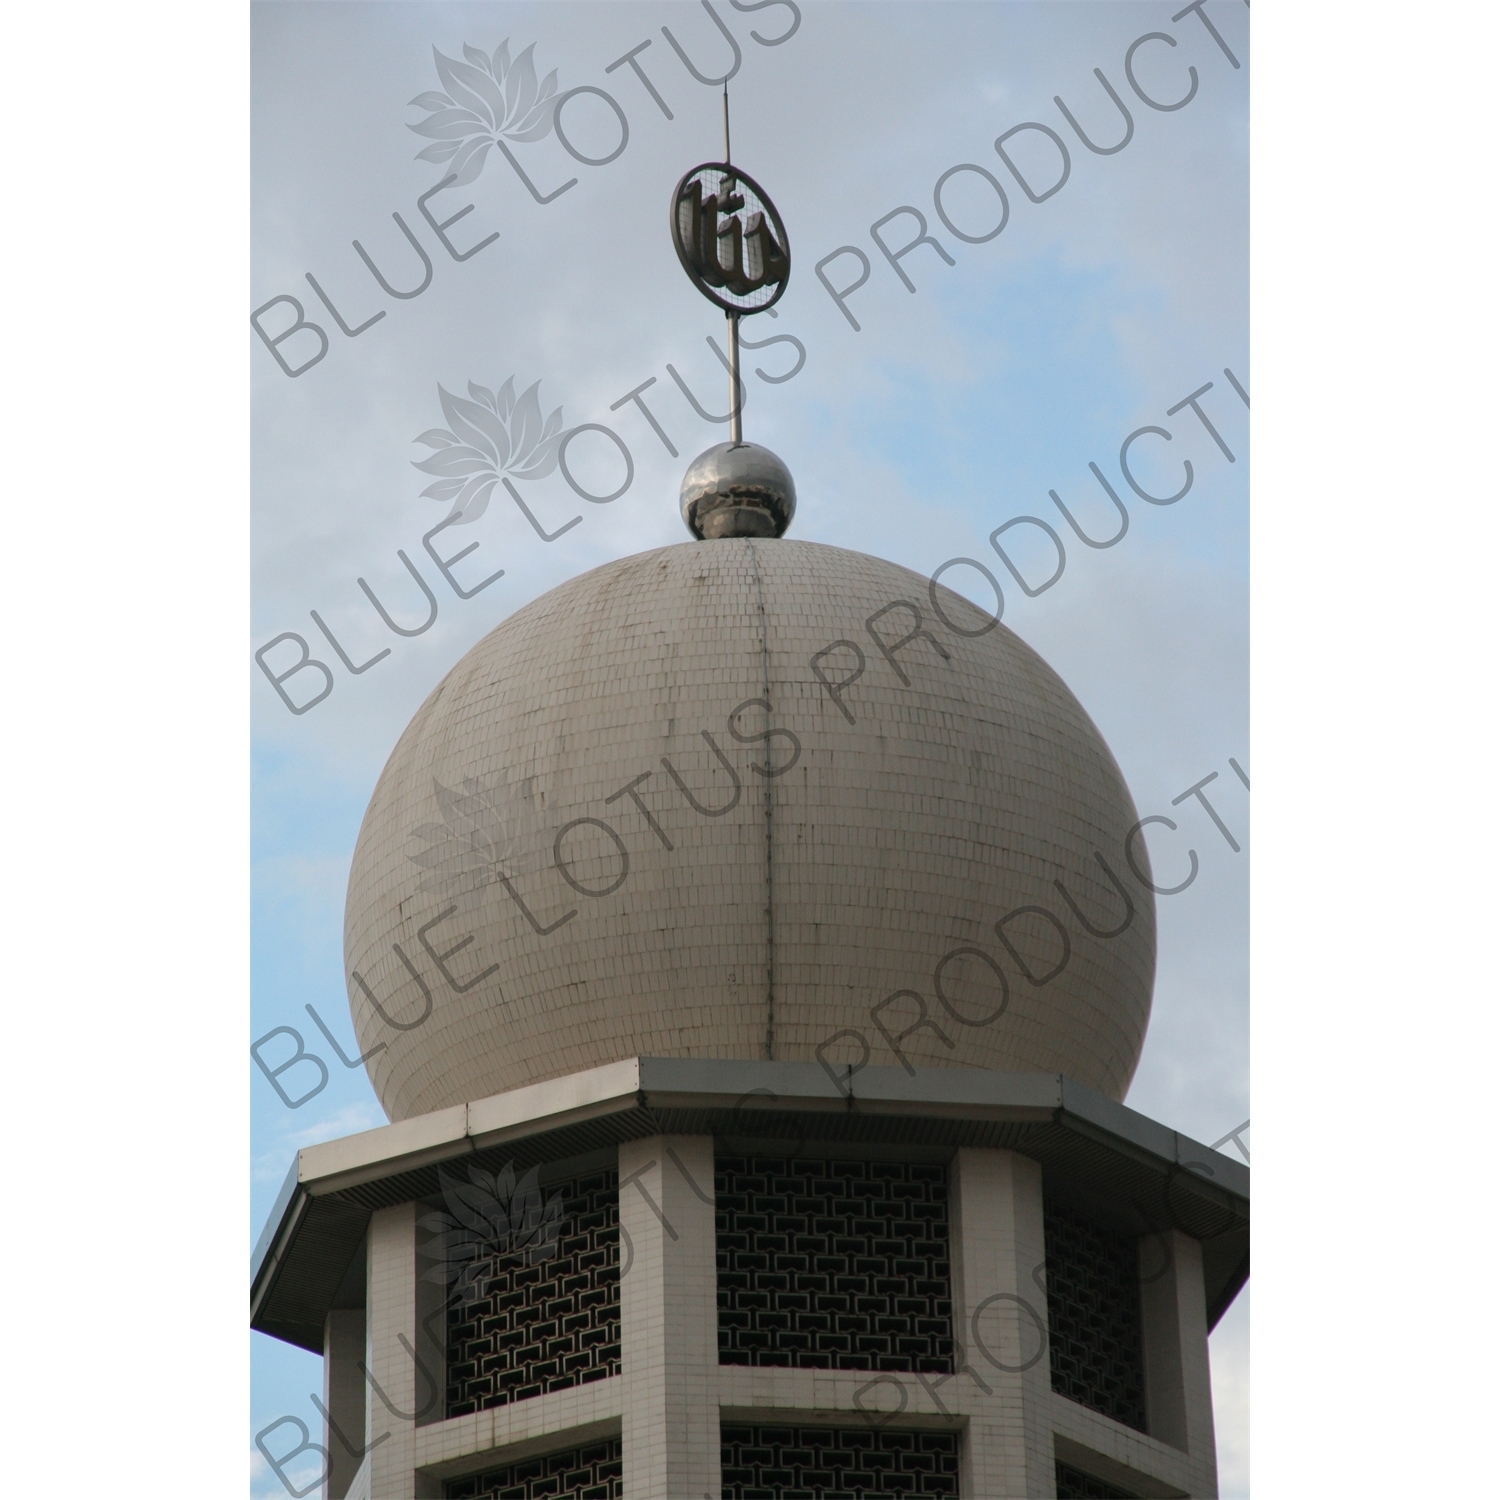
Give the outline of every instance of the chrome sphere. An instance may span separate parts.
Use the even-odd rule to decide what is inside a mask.
[[[741,537],[772,538],[784,535],[795,513],[795,486],[787,466],[772,452],[759,445],[742,441],[721,443],[700,454],[687,469],[681,488],[681,510],[684,521],[696,539],[714,539]]]

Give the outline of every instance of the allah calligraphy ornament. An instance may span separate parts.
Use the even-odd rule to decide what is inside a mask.
[[[744,397],[739,358],[739,322],[742,317],[770,310],[785,292],[790,272],[789,242],[781,217],[759,183],[731,163],[727,86],[724,97],[724,161],[696,166],[682,177],[673,193],[670,220],[673,243],[682,266],[698,291],[727,314],[730,388],[730,441],[705,451],[688,468],[681,489],[682,517],[695,537],[706,540],[733,537],[779,537],[785,532],[795,511],[795,487],[787,467],[771,450],[743,441],[741,415]]]
[[[787,237],[781,218],[768,196],[750,176],[727,164],[705,164],[694,168],[681,179],[674,194],[672,224],[674,246],[689,279],[703,295],[733,317],[767,310],[784,294],[790,270]]]

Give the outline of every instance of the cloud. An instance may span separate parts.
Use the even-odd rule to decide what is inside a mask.
[[[283,1113],[281,1129],[273,1134],[272,1143],[257,1153],[252,1166],[252,1178],[257,1183],[279,1185],[285,1177],[293,1154],[302,1148],[384,1126],[389,1122],[378,1104],[372,1099],[349,1103],[307,1125],[296,1123],[296,1116]]]
[[[251,1500],[283,1500],[288,1492],[256,1446],[252,1445],[250,1453]],[[304,1459],[298,1459],[284,1465],[286,1476],[296,1490],[309,1491],[320,1480],[325,1468],[324,1461],[315,1453]],[[299,1435],[296,1429],[289,1425],[266,1436],[266,1442],[280,1462],[283,1449],[290,1451]],[[311,1432],[311,1441],[319,1442],[319,1433]]]

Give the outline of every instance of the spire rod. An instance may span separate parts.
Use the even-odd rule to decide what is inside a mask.
[[[741,409],[742,391],[739,370],[739,315],[730,311],[727,315],[726,341],[729,348],[730,443],[737,444],[743,442]],[[729,103],[726,77],[723,88],[724,161],[726,166],[731,165]]]

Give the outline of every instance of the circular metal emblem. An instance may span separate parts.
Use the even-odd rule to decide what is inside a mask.
[[[749,314],[766,310],[781,297],[790,274],[789,249],[785,228],[773,204],[751,177],[730,165],[709,163],[694,168],[681,179],[672,197],[671,226],[674,245],[687,275],[702,294],[730,314]]]

